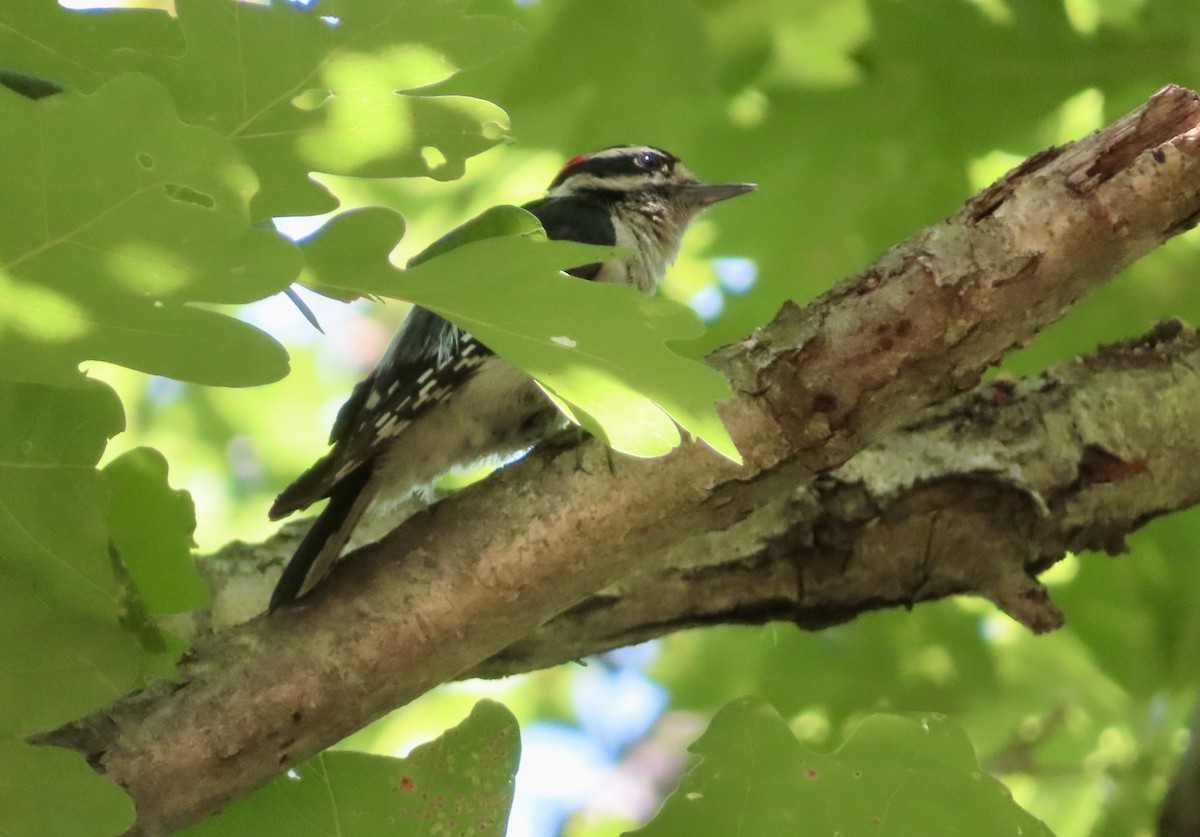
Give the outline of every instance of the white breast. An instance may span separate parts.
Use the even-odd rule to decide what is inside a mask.
[[[613,260],[604,264],[596,280],[630,285],[643,293],[653,293],[662,279],[667,266],[675,260],[679,246],[679,238],[664,242],[648,220],[643,224],[635,226],[619,221],[614,224],[617,245],[632,250],[634,255],[624,259]]]
[[[495,355],[485,361],[474,375],[444,402],[436,406],[402,431],[384,454],[378,466],[381,486],[370,513],[374,515],[387,512],[399,502],[454,468],[468,466],[492,458],[505,458],[532,444],[544,435],[557,418],[557,410],[527,375]]]

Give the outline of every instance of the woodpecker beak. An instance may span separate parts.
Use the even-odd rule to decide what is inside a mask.
[[[687,198],[702,207],[753,191],[757,188],[757,184],[748,183],[713,184],[699,183],[681,184],[677,186],[681,195]]]

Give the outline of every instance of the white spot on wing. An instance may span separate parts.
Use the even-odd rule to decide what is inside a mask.
[[[458,372],[465,368],[472,368],[478,365],[483,361],[479,358],[472,358],[463,356],[453,367],[453,371]]]
[[[410,423],[409,421],[400,419],[393,415],[386,425],[380,428],[378,436],[382,438],[388,438],[396,436],[406,428]]]

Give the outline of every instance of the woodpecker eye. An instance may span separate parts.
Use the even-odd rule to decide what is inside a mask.
[[[650,152],[644,152],[636,156],[636,164],[640,167],[646,169],[654,169],[661,168],[665,162],[660,155]]]

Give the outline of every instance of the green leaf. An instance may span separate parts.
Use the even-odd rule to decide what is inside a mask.
[[[898,837],[956,837],[960,835],[1053,835],[1045,826],[1014,803],[1007,789],[980,769],[973,748],[960,728],[939,714],[914,717],[875,714],[863,721],[839,750],[828,754],[814,753],[799,743],[777,712],[761,699],[747,696],[728,705],[715,716],[708,730],[691,748],[702,760],[684,776],[678,788],[651,823],[633,835],[653,837],[747,834],[839,834],[849,837],[884,833]]]
[[[108,386],[86,380],[83,387],[67,389],[41,385],[0,382],[0,728],[22,734],[54,726],[98,707],[142,682],[148,676],[162,673],[171,660],[159,650],[143,648],[139,637],[124,629],[117,618],[121,592],[114,576],[106,520],[108,481],[93,466],[106,440],[124,425],[120,405]]]
[[[264,4],[216,0],[178,0],[177,18],[147,10],[66,11],[51,2],[20,4],[0,12],[0,49],[6,67],[90,92],[122,72],[144,71],[168,87],[184,120],[218,130],[235,139],[263,185],[255,200],[255,217],[315,214],[335,209],[338,202],[308,176],[311,171],[371,177],[427,176],[444,181],[462,176],[465,159],[495,145],[507,136],[508,116],[492,103],[465,96],[434,96],[416,91],[514,47],[522,41],[521,29],[501,17],[464,14],[465,2],[326,0],[310,8],[279,0]]]
[[[342,837],[375,837],[381,835],[465,834],[500,837],[505,833],[520,750],[519,728],[513,715],[502,705],[485,699],[477,704],[467,719],[435,740],[419,746],[405,759],[346,752],[325,752],[305,762],[246,799],[229,806],[221,814],[180,833],[188,837],[241,833],[285,837],[298,834],[327,834]]]
[[[162,74],[186,120],[215,128],[235,138],[264,185],[255,202],[256,216],[314,214],[334,209],[338,202],[307,176],[312,171],[368,177],[428,176],[443,181],[462,176],[466,159],[503,141],[509,128],[506,114],[492,103],[468,97],[416,95],[403,92],[444,79],[462,67],[478,63],[519,43],[519,30],[502,18],[464,15],[462,2],[377,2],[373,0],[325,0],[309,8],[278,0],[267,5],[208,0],[182,0],[176,5],[188,48],[176,67]]]
[[[184,612],[202,607],[208,599],[208,590],[191,559],[192,538],[196,523],[194,507],[189,493],[170,489],[167,480],[168,465],[162,454],[151,448],[138,448],[114,460],[104,468],[112,493],[107,522],[112,542],[120,558],[128,569],[149,612],[155,614]]]
[[[112,78],[154,58],[169,59],[182,51],[182,39],[177,22],[163,11],[138,9],[97,12],[68,11],[56,2],[42,2],[6,3],[0,10],[0,52],[5,67],[18,70],[57,84],[87,92],[94,90]]]
[[[121,432],[125,425],[122,407],[115,393],[106,385],[92,379],[84,379],[82,386],[71,389],[0,382],[0,462],[8,464],[35,464],[45,466],[93,466],[98,462],[109,439]]]
[[[548,241],[533,216],[515,207],[497,207],[449,235],[463,244],[452,249],[436,243],[437,258],[417,257],[409,270],[398,271],[386,260],[403,227],[395,213],[375,208],[337,216],[302,247],[308,263],[307,281],[317,289],[401,298],[428,308],[459,325],[534,378],[576,420],[615,449],[641,457],[666,454],[681,441],[676,423],[734,462],[741,460],[713,405],[730,394],[728,382],[712,368],[672,352],[666,342],[696,337],[704,331],[698,316],[682,305],[612,285],[575,281],[560,274],[561,270],[619,255],[625,251],[562,241]]]
[[[0,452],[0,527],[0,552],[4,557],[4,572],[16,572],[25,561],[31,570],[54,573],[81,605],[96,606],[99,612],[116,600],[116,589],[108,556],[104,511],[107,500],[106,482],[92,466],[107,439],[124,426],[120,405],[112,391],[102,384],[90,382],[79,390],[34,385],[0,383],[0,438],[5,439]],[[53,418],[45,427],[41,423],[47,416]]]
[[[407,265],[410,269],[472,242],[507,236],[525,236],[544,241],[547,237],[542,225],[534,215],[517,207],[507,206],[491,207],[468,222],[449,231],[412,258]],[[393,236],[396,232],[395,221],[379,213],[377,228],[382,236],[389,230]],[[613,248],[612,253],[624,252]],[[403,233],[403,227],[398,232]]]
[[[0,834],[34,837],[108,837],[124,832],[135,822],[136,814],[132,801],[119,786],[97,774],[80,753],[56,747],[34,746],[12,738],[0,736]]]
[[[59,94],[34,102],[0,87],[0,142],[6,150],[0,164],[10,205],[22,207],[0,229],[0,378],[68,384],[78,380],[77,364],[84,359],[106,360],[147,372],[210,384],[247,385],[275,380],[287,372],[286,352],[267,335],[235,320],[188,303],[243,303],[274,293],[287,285],[297,270],[295,247],[273,232],[250,228],[247,206],[256,182],[229,141],[211,130],[180,124],[163,89],[147,77],[121,76],[92,95]]]

